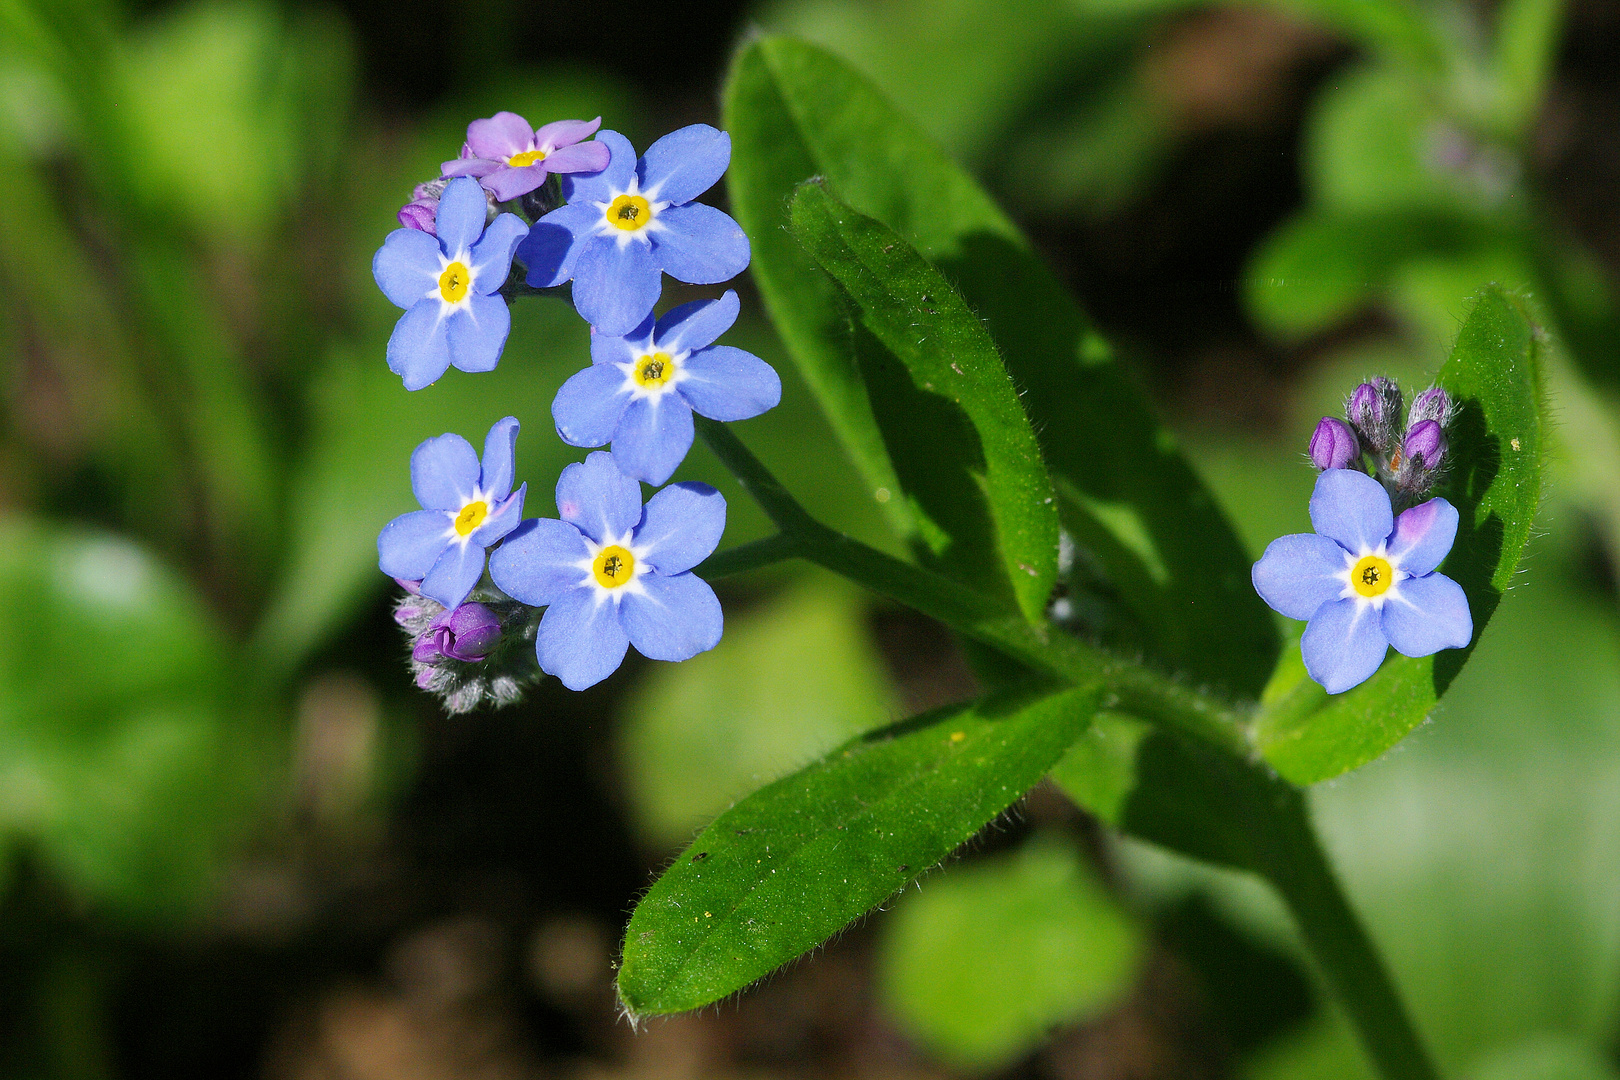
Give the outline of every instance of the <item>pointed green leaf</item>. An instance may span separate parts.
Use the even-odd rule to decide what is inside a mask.
[[[931,490],[933,505],[971,505],[979,494],[985,501],[996,535],[990,538],[1021,609],[1032,622],[1041,620],[1056,577],[1058,519],[1051,487],[1034,434],[991,337],[949,282],[894,231],[842,204],[820,184],[806,184],[795,197],[791,217],[794,236],[853,299],[868,330],[904,365],[914,389],[957,409],[942,411],[926,400],[894,417],[885,434],[899,424],[908,424],[912,438],[905,441],[923,457],[901,475],[908,495],[918,496],[924,513],[921,491]],[[933,551],[937,561],[949,566],[960,538],[950,535]],[[972,428],[946,435],[953,411],[964,413]],[[889,384],[867,381],[875,395]],[[873,400],[881,414],[886,403]]]
[[[831,287],[785,233],[790,198],[798,183],[819,175],[853,208],[897,232],[943,273],[990,331],[1038,437],[1043,458],[1053,474],[1064,525],[1095,557],[1143,628],[1140,639],[1124,643],[1205,682],[1257,695],[1274,663],[1278,645],[1272,618],[1249,586],[1247,559],[1230,526],[1102,339],[1014,226],[976,183],[860,74],[823,50],[786,38],[765,36],[739,52],[727,86],[724,115],[735,145],[730,183],[734,209],[755,243],[753,272],[783,338],[874,488],[894,482],[866,389],[847,346],[848,326],[837,314]]]
[[[1392,653],[1372,679],[1345,693],[1331,698],[1306,678],[1297,659],[1286,660],[1267,695],[1256,723],[1256,739],[1265,757],[1283,776],[1303,785],[1341,774],[1379,756],[1424,719],[1465,662],[1512,579],[1530,534],[1539,499],[1544,450],[1544,425],[1535,328],[1515,300],[1494,285],[1479,296],[1437,381],[1461,407],[1449,434],[1452,465],[1449,481],[1440,492],[1459,509],[1461,520],[1456,543],[1440,570],[1460,583],[1467,595],[1476,631],[1470,647],[1415,660]]]
[[[923,715],[859,737],[807,768],[763,788],[716,819],[641,900],[628,926],[617,987],[623,1004],[633,1016],[682,1012],[722,999],[814,947],[944,858],[1037,782],[1088,724],[1096,702],[1096,689],[1083,687],[1041,697],[1001,695]]]

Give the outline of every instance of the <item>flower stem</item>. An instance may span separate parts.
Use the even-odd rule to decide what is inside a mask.
[[[1281,815],[1276,832],[1281,842],[1264,867],[1265,876],[1284,898],[1318,967],[1354,1026],[1367,1054],[1384,1080],[1438,1080],[1439,1074],[1408,1015],[1385,966],[1341,888],[1310,821],[1302,791],[1295,789],[1294,805]]]
[[[1310,823],[1303,792],[1275,775],[1256,757],[1249,734],[1250,718],[1223,700],[1195,690],[1138,663],[1123,660],[1060,632],[1052,634],[969,588],[868,547],[816,521],[725,425],[697,417],[698,430],[708,445],[779,528],[781,534],[713,556],[705,566],[711,575],[737,572],[795,556],[805,558],[929,616],[1054,678],[1071,683],[1101,682],[1108,692],[1105,706],[1166,726],[1235,758],[1243,771],[1253,771],[1270,794],[1261,820],[1244,822],[1257,846],[1254,868],[1272,881],[1294,913],[1304,939],[1385,1080],[1437,1080],[1438,1076],[1376,951],[1341,890]]]

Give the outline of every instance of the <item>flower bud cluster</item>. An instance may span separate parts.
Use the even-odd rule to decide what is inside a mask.
[[[1347,421],[1324,416],[1313,431],[1308,449],[1312,464],[1319,469],[1367,469],[1383,484],[1397,504],[1408,507],[1424,500],[1440,480],[1447,463],[1447,430],[1455,414],[1455,405],[1444,390],[1436,386],[1419,393],[1406,410],[1401,390],[1393,380],[1380,376],[1357,386],[1344,403]]]
[[[532,646],[539,613],[511,599],[488,596],[482,601],[466,601],[452,609],[420,593],[418,582],[398,580],[405,593],[395,604],[394,619],[406,633],[411,646],[410,666],[416,686],[440,697],[448,713],[466,713],[486,702],[498,707],[518,701],[525,687],[541,677]]]

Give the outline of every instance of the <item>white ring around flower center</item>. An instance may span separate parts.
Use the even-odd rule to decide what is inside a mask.
[[[649,337],[646,341],[638,345],[625,344],[631,349],[632,359],[626,362],[615,361],[614,365],[625,375],[619,391],[629,394],[632,401],[643,398],[650,399],[655,407],[665,395],[673,393],[677,385],[691,377],[685,363],[693,350],[673,351],[660,347],[655,338]],[[673,369],[663,376],[662,381],[655,385],[645,385],[636,378],[636,371],[649,357],[661,353],[667,357],[667,365]]]
[[[653,551],[649,546],[632,544],[633,529],[618,537],[609,536],[604,543],[598,544],[582,533],[581,537],[589,553],[588,557],[573,563],[582,573],[580,585],[591,590],[597,606],[610,599],[616,604],[620,602],[625,594],[645,595],[645,588],[638,580],[650,570],[645,558]],[[597,581],[594,566],[597,556],[605,549],[616,546],[622,548],[630,553],[634,561],[631,579],[613,588],[606,588]]]
[[[441,318],[452,311],[464,308],[475,294],[475,288],[478,277],[478,271],[473,265],[469,251],[463,249],[450,256],[443,255],[442,249],[439,255],[439,271],[434,275],[432,286],[426,292],[426,296],[439,299],[441,306]],[[440,285],[440,277],[452,263],[459,263],[466,269],[468,277],[466,289],[461,299],[453,303],[444,298]]]
[[[500,503],[491,492],[487,492],[475,485],[471,494],[465,498],[457,509],[441,511],[446,515],[447,521],[446,540],[464,546],[470,542],[471,536],[478,531],[476,527],[463,535],[457,528],[456,523],[461,514],[469,506],[477,502],[483,502],[487,507],[486,513],[479,523],[479,528],[499,510]]]
[[[1340,599],[1352,599],[1362,606],[1370,605],[1379,612],[1387,601],[1394,600],[1405,601],[1400,592],[1400,583],[1412,576],[1387,554],[1387,540],[1374,547],[1363,545],[1359,554],[1344,550],[1344,566],[1336,577],[1342,584]],[[1385,559],[1393,570],[1394,579],[1380,595],[1370,597],[1361,594],[1355,587],[1351,577],[1355,567],[1369,555]]]
[[[641,192],[639,177],[632,175],[628,186],[623,189],[611,189],[606,201],[592,201],[601,212],[595,226],[595,235],[612,237],[621,249],[633,240],[650,243],[651,235],[665,228],[658,215],[671,204],[667,201],[657,201],[656,196],[658,189],[653,187],[646,192]],[[624,196],[644,198],[648,205],[648,221],[639,228],[630,230],[617,228],[608,221],[607,214],[614,201]]]

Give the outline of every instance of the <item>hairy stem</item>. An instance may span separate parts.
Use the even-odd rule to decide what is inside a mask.
[[[1107,689],[1104,705],[1159,723],[1240,759],[1244,768],[1262,770],[1277,796],[1265,828],[1272,840],[1259,867],[1284,897],[1324,975],[1346,1009],[1369,1054],[1386,1080],[1436,1080],[1438,1076],[1376,951],[1343,894],[1310,824],[1303,792],[1275,776],[1255,756],[1249,736],[1249,717],[1219,698],[1195,690],[1138,663],[1123,660],[1062,633],[1049,633],[969,588],[868,547],[817,522],[725,425],[698,417],[698,430],[710,447],[779,528],[781,534],[711,557],[712,573],[736,572],[794,556],[805,558],[929,616],[1058,680],[1075,684],[1099,682]]]

